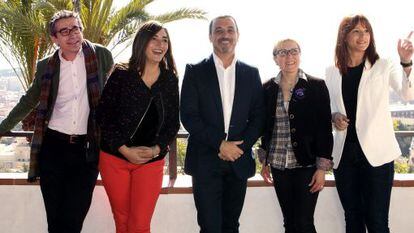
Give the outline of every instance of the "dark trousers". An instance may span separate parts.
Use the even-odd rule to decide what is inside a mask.
[[[200,233],[239,233],[239,219],[243,206],[247,184],[247,180],[238,178],[230,166],[230,162],[220,161],[221,166],[216,170],[209,173],[208,177],[201,177],[193,176],[193,192],[197,213],[197,218],[200,229]]]
[[[48,229],[50,233],[79,233],[82,228],[83,222],[89,209],[95,184],[98,173],[97,164],[86,162],[86,151],[84,143],[78,144],[70,144],[55,137],[50,135],[46,132],[39,157],[40,179],[40,184],[45,206],[48,224]]]
[[[319,192],[311,193],[309,184],[316,169],[315,167],[309,167],[307,168],[300,168],[280,170],[272,168],[272,175],[274,182],[274,186],[284,219],[285,233],[317,233],[314,224],[314,213]]]
[[[394,174],[394,163],[390,162],[378,167],[374,167],[369,164],[359,144],[355,143],[346,142],[344,148],[341,161],[338,168],[334,170],[336,185],[341,203],[345,213],[346,229],[346,233],[365,233],[367,228],[369,233],[389,233],[388,221],[391,192]]]

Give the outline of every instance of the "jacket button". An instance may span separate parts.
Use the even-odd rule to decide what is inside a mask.
[[[295,127],[294,129],[293,127],[291,130],[291,133],[295,133],[296,131]]]
[[[298,144],[296,143],[298,142],[294,142],[292,143],[293,147],[297,147]]]
[[[294,119],[294,114],[290,114],[289,117],[290,119]]]

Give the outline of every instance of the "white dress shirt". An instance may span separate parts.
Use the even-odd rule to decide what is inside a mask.
[[[235,90],[236,60],[237,62],[236,56],[232,61],[231,65],[226,68],[225,69],[221,60],[217,55],[213,53],[213,58],[217,74],[220,90],[222,104],[223,110],[223,116],[225,128],[225,132],[228,136],[229,127],[231,118]]]
[[[59,132],[71,135],[80,135],[87,134],[87,128],[89,112],[90,111],[87,90],[85,59],[81,49],[73,61],[68,61],[63,58],[61,53],[59,50],[60,64],[60,71],[59,84],[56,102],[54,106],[52,115],[48,127]]]

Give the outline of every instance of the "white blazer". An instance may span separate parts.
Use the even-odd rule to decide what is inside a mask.
[[[389,107],[389,90],[390,86],[403,100],[410,100],[414,99],[414,71],[413,69],[408,78],[401,67],[396,67],[391,61],[383,59],[378,59],[373,66],[366,60],[364,68],[358,89],[356,117],[355,127],[357,136],[362,149],[369,163],[374,167],[379,166],[392,161],[402,154],[394,134],[393,124]],[[346,115],[342,92],[342,77],[337,67],[333,66],[326,69],[326,84],[329,91],[331,102],[331,113],[338,112]],[[341,158],[347,131],[347,129],[341,131],[334,129],[334,145],[333,152],[334,170],[338,167]]]

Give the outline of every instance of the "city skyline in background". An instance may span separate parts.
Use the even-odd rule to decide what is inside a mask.
[[[181,80],[184,73],[186,63],[195,63],[209,56],[213,50],[208,38],[208,25],[210,20],[216,16],[228,14],[235,17],[240,31],[240,36],[236,54],[239,59],[259,68],[262,82],[277,74],[278,70],[273,61],[272,50],[276,41],[286,38],[292,38],[297,40],[302,48],[301,67],[305,72],[324,79],[324,72],[326,67],[333,64],[334,56],[334,49],[338,27],[341,20],[344,16],[361,13],[368,17],[373,27],[378,52],[382,58],[390,58],[398,63],[397,44],[398,38],[405,38],[414,27],[414,15],[411,8],[407,6],[407,1],[399,0],[383,2],[368,0],[329,1],[319,0],[312,1],[294,0],[287,2],[282,2],[259,0],[255,1],[253,6],[252,1],[220,0],[158,0],[148,5],[147,10],[153,14],[158,14],[184,7],[195,7],[206,11],[208,20],[200,20],[188,19],[165,24],[169,31],[171,39],[173,52]],[[122,50],[122,46],[112,51],[114,53],[116,62],[127,61],[131,53],[131,47]],[[12,69],[1,56],[0,61],[0,70]],[[114,3],[117,8],[125,5],[128,0],[119,0]]]

